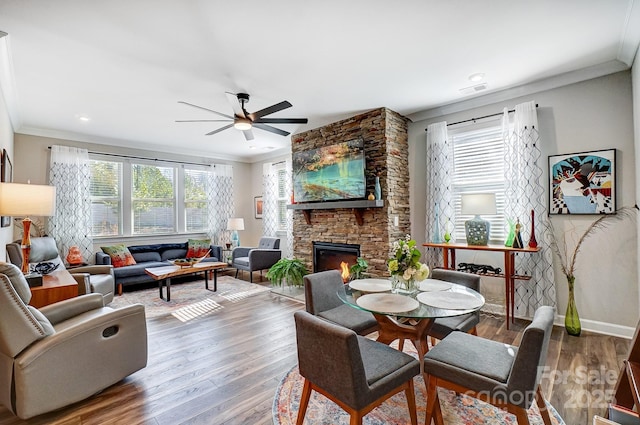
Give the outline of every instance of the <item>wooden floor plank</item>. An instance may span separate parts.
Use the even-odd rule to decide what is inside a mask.
[[[155,425],[172,424],[270,424],[273,398],[279,381],[297,361],[293,312],[304,309],[304,304],[267,292],[232,302],[225,302],[223,307],[194,320],[183,322],[171,316],[148,319],[149,366],[117,384],[86,400],[52,413],[27,421],[18,420],[7,409],[0,407],[0,425],[63,425],[134,424]],[[591,415],[604,413],[601,396],[608,395],[613,388],[611,374],[616,375],[628,350],[629,340],[585,332],[579,337],[569,337],[561,326],[553,330],[542,382],[543,392],[569,425],[590,423]],[[483,315],[477,329],[479,336],[517,345],[528,322],[517,318],[507,331],[503,316]],[[597,375],[592,380],[588,374]]]

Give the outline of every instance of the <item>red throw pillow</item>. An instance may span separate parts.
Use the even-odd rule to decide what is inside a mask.
[[[199,240],[193,239],[188,239],[188,247],[187,258],[198,258],[202,257],[206,255],[210,249],[210,239]]]
[[[123,243],[119,245],[101,247],[104,253],[108,254],[110,256],[113,267],[116,268],[131,265],[135,265],[136,261],[128,249]]]

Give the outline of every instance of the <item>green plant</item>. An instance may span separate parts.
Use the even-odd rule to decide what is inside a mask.
[[[267,279],[271,281],[273,285],[281,286],[285,280],[289,285],[298,286],[303,286],[303,279],[304,275],[308,274],[305,264],[300,260],[295,258],[291,259],[287,258],[282,258],[269,269],[266,275]]]
[[[367,261],[361,257],[358,257],[355,264],[352,265],[349,270],[350,272],[350,276],[352,280],[359,279],[363,279],[363,273],[366,272],[369,266]]]

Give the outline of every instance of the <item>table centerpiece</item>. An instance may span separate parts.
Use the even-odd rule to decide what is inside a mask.
[[[406,235],[405,238],[394,242],[392,248],[392,256],[387,260],[388,267],[392,280],[392,290],[394,293],[413,294],[418,293],[419,282],[425,279],[429,276],[430,271],[427,265],[419,262],[421,256],[421,252],[416,246],[416,241],[411,239],[410,235]]]

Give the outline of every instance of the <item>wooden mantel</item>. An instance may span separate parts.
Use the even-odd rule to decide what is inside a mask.
[[[358,225],[363,225],[363,218],[364,210],[371,208],[380,208],[384,207],[384,200],[347,200],[343,201],[329,201],[313,203],[304,203],[287,205],[287,209],[300,210],[303,212],[307,224],[311,225],[311,214],[312,210],[329,209],[352,209]]]

